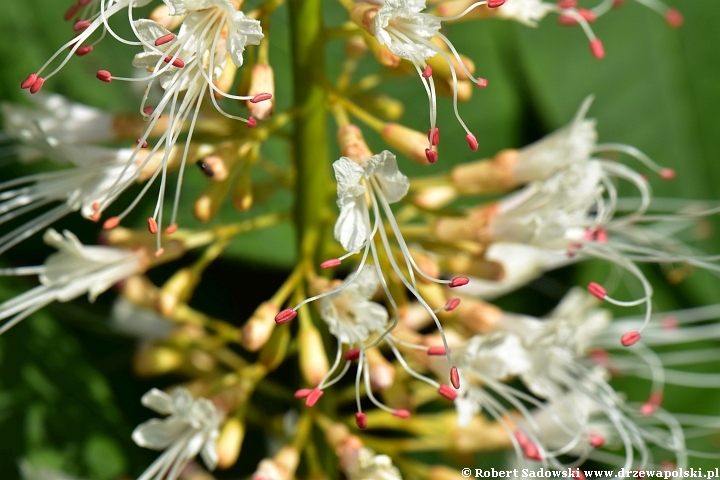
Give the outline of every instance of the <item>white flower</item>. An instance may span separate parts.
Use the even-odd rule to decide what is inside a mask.
[[[337,182],[338,205],[340,209],[340,215],[335,225],[335,237],[349,253],[361,248],[368,241],[369,227],[369,220],[367,209],[366,193],[382,198],[388,204],[397,202],[405,196],[409,187],[409,179],[399,171],[396,158],[390,151],[385,151],[368,159],[364,166],[359,165],[349,158],[343,157],[336,161],[333,165]]]
[[[219,435],[220,415],[213,403],[205,398],[193,399],[187,389],[180,387],[174,390],[171,395],[156,389],[149,390],[141,399],[143,405],[168,417],[162,420],[152,419],[140,425],[133,431],[132,438],[139,446],[156,450],[165,450],[145,471],[137,480],[148,480],[152,478],[158,480],[176,480],[186,465],[195,457],[200,454],[206,466],[212,471],[219,461],[215,443]]]
[[[429,41],[438,33],[441,27],[441,19],[429,14],[421,13],[426,7],[425,0],[384,0],[382,5],[378,11],[374,21],[374,30],[376,37],[381,44],[388,46],[392,52],[402,58],[413,61],[429,59],[437,54],[437,47],[429,45]]]
[[[391,458],[386,455],[379,455],[369,448],[362,448],[357,451],[357,456],[345,465],[345,470],[348,480],[402,480],[399,470],[393,465]]]
[[[545,179],[557,171],[569,165],[588,162],[592,156],[597,142],[596,120],[585,118],[594,98],[593,96],[588,96],[583,102],[572,122],[564,127],[521,149],[517,160],[513,167],[513,176],[518,184]],[[512,8],[513,3],[518,1],[522,3],[529,0],[508,0],[497,12],[501,12],[507,7]]]
[[[32,148],[32,141],[38,131],[62,144],[97,143],[112,141],[115,137],[112,126],[113,119],[112,115],[95,108],[82,104],[73,102],[58,94],[47,94],[41,92],[29,97],[35,105],[32,107],[6,102],[0,104],[4,122],[4,129],[11,137],[23,141],[30,141],[28,145],[21,147],[21,154],[23,158],[28,160],[38,158],[43,152]]]
[[[105,246],[88,246],[81,244],[75,235],[65,230],[62,235],[51,229],[46,231],[44,238],[45,243],[57,249],[56,253],[50,255],[42,266],[0,270],[0,274],[16,276],[25,275],[38,275],[41,285],[12,299],[0,304],[0,320],[10,319],[0,328],[1,334],[34,312],[54,301],[67,302],[87,293],[91,301],[116,283],[144,269],[144,258],[141,253]]]
[[[498,332],[489,335],[481,336],[473,336],[463,348],[459,356],[459,367],[465,372],[483,378],[489,378],[499,380],[506,380],[512,376],[528,371],[531,366],[530,360],[518,337],[514,335],[502,332]]]
[[[330,332],[337,337],[340,343],[360,345],[364,343],[372,333],[380,333],[385,329],[388,319],[388,313],[384,306],[370,300],[379,289],[379,280],[373,267],[366,266],[362,271],[345,281],[346,285],[344,289],[322,298],[320,306],[322,319],[328,324]]]
[[[506,0],[504,4],[496,9],[496,15],[502,18],[519,22],[532,27],[536,27],[539,21],[543,19],[547,14],[555,9],[555,5],[538,0]]]

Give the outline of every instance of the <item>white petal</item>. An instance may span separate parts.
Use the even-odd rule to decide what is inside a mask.
[[[388,151],[384,151],[370,158],[367,165],[366,170],[368,174],[373,174],[380,185],[386,200],[390,203],[394,203],[400,200],[407,194],[409,187],[409,179],[399,171],[395,155]]]
[[[153,388],[141,397],[141,404],[161,414],[166,415],[172,414],[174,410],[173,403],[171,396],[159,389]]]
[[[230,55],[234,64],[239,67],[243,65],[243,54],[244,50],[247,45],[258,45],[264,36],[261,28],[260,21],[245,17],[243,12],[236,11],[232,13],[231,22],[231,29],[226,42],[226,49]]]
[[[166,448],[175,441],[177,440],[190,428],[187,422],[170,417],[164,420],[152,419],[136,427],[132,434],[132,439],[139,446],[156,450],[162,450]]]
[[[215,436],[211,436],[211,437],[207,439],[201,450],[200,454],[202,459],[206,466],[210,471],[214,470],[217,466],[218,460],[218,455],[216,447],[216,440]]]
[[[352,281],[353,285],[360,296],[364,299],[369,299],[373,297],[377,291],[379,286],[379,279],[374,266],[370,265],[366,265],[358,275]]]
[[[358,250],[365,242],[369,233],[366,227],[364,211],[365,205],[355,201],[347,201],[341,208],[340,214],[335,225],[334,232],[335,239],[341,244],[346,251],[351,252]]]
[[[157,39],[170,33],[172,33],[157,22],[147,19],[140,19],[133,22],[135,28],[140,39],[145,42],[153,45]],[[173,42],[170,42],[157,48],[164,50]]]
[[[365,194],[366,188],[360,183],[365,174],[365,170],[347,157],[343,157],[333,163],[333,167],[337,183],[337,187],[338,205],[342,208],[341,204],[349,199]]]

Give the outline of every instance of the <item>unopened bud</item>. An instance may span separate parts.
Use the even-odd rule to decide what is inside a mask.
[[[421,271],[431,278],[439,278],[440,274],[440,268],[436,260],[428,253],[426,251],[415,248],[411,248],[410,251],[412,257]],[[427,283],[432,282],[421,275],[416,276],[420,282]]]
[[[234,62],[228,58],[225,62],[221,73],[218,79],[213,81],[213,84],[222,92],[229,93],[233,86],[238,69]],[[213,94],[217,99],[223,98],[223,95],[213,89]]]
[[[513,168],[519,156],[519,150],[504,150],[490,160],[482,160],[458,165],[453,168],[450,175],[452,184],[463,194],[476,194],[499,193],[515,188],[517,184],[513,174]]]
[[[168,347],[156,345],[149,345],[143,347],[138,351],[133,360],[133,367],[136,374],[141,377],[147,377],[163,375],[179,369],[184,363],[184,356],[178,351]]]
[[[230,187],[230,183],[229,178],[221,182],[214,182],[210,183],[193,204],[193,214],[196,219],[201,222],[206,222],[213,219],[218,214],[227,195]]]
[[[368,94],[357,98],[357,104],[359,105],[371,113],[387,121],[397,121],[404,115],[404,105],[400,101],[383,94]]]
[[[269,94],[273,96],[268,99],[254,103],[247,100],[246,105],[250,114],[259,121],[267,120],[274,113],[275,104],[274,95],[275,91],[274,84],[274,73],[272,67],[266,64],[257,64],[252,68],[248,96],[254,96],[260,94]]]
[[[170,15],[170,11],[167,5],[160,5],[151,12],[148,18],[158,23],[168,30],[174,30],[180,26],[183,22],[185,17],[184,15]]]
[[[503,316],[502,310],[495,306],[472,298],[464,298],[462,302],[454,309],[455,314],[468,329],[475,334],[485,334],[491,332],[496,326]]]
[[[428,161],[425,153],[428,143],[427,136],[424,134],[406,127],[402,125],[393,123],[387,123],[384,127],[381,133],[383,140],[387,143],[394,149],[420,165],[427,165]]]
[[[313,326],[303,326],[298,335],[298,344],[300,369],[304,379],[312,385],[317,385],[328,372],[329,368],[328,362],[321,336],[318,330]]]
[[[369,349],[364,353],[366,353],[369,365],[369,372],[370,382],[373,389],[382,391],[388,388],[393,384],[395,377],[395,371],[391,363],[387,361],[377,349]]]
[[[467,213],[465,217],[442,217],[436,221],[433,227],[433,232],[436,238],[442,242],[455,242],[459,240],[468,240],[482,243],[486,243],[492,240],[486,233],[486,228],[488,224],[497,214],[498,207],[496,203],[476,208]]]
[[[270,370],[274,370],[284,360],[291,337],[290,329],[286,328],[275,328],[270,338],[270,339],[262,349],[259,355],[259,362],[264,366]]]
[[[237,177],[234,188],[232,199],[234,207],[240,211],[245,211],[249,210],[253,203],[254,198],[253,194],[251,173],[249,168],[244,168]]]
[[[390,68],[395,68],[400,65],[401,59],[396,55],[386,46],[380,44],[374,36],[364,31],[363,32],[363,37],[372,54],[381,65]]]
[[[458,196],[458,191],[452,186],[441,186],[437,187],[431,187],[424,189],[413,198],[413,203],[423,208],[432,210],[441,208],[455,200]]]
[[[355,35],[349,38],[348,38],[345,44],[345,52],[347,57],[354,59],[358,59],[362,57],[369,50],[362,36],[358,35]]]
[[[161,288],[157,306],[158,313],[166,317],[171,317],[179,304],[186,303],[190,298],[200,280],[200,276],[188,268],[184,268],[177,271]]]
[[[372,152],[366,143],[363,136],[361,129],[355,125],[351,124],[339,127],[337,134],[337,140],[340,147],[341,155],[348,157],[358,164],[372,156]]]
[[[220,469],[226,469],[232,467],[236,463],[240,453],[241,447],[245,434],[245,425],[240,419],[233,417],[226,421],[222,428],[220,435],[217,442],[217,448],[218,460],[217,467]]]
[[[279,312],[279,307],[271,302],[267,301],[260,304],[253,313],[249,320],[242,326],[242,336],[241,345],[247,350],[251,352],[257,351],[265,345],[269,339],[276,325],[275,317]]]
[[[427,64],[432,67],[432,73],[433,77],[436,81],[440,79],[451,82],[453,81],[452,72],[450,66],[442,55],[436,55],[426,60]],[[447,50],[444,44],[442,50],[446,51],[447,56],[451,59],[452,66],[455,71],[458,81],[469,80],[475,81],[475,77],[468,77],[463,68],[461,68],[460,64],[453,54]],[[473,61],[463,55],[459,55],[463,63],[469,72],[474,75],[475,71],[475,66]]]
[[[454,88],[457,88],[457,98],[459,102],[465,102],[470,100],[474,92],[474,81],[468,80],[460,80],[455,84],[450,80],[439,79],[435,84],[437,94],[441,96],[453,98],[454,92]]]

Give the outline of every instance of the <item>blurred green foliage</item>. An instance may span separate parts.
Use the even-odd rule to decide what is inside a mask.
[[[656,160],[679,171],[676,181],[665,183],[651,179],[656,195],[698,199],[719,198],[720,162],[720,3],[715,0],[675,1],[685,16],[685,25],[677,31],[668,27],[660,16],[633,1],[601,18],[593,27],[606,46],[606,59],[595,61],[579,28],[559,27],[552,16],[535,29],[495,19],[449,25],[446,32],[459,51],[475,60],[477,74],[489,79],[490,87],[475,91],[472,101],[460,105],[461,114],[481,142],[479,154],[468,151],[447,99],[440,99],[439,112],[443,134],[439,164],[426,169],[404,161],[402,168],[413,175],[429,173],[510,147],[519,147],[568,122],[585,96],[597,95],[589,116],[597,118],[601,141],[626,143],[640,148]],[[0,470],[2,480],[16,478],[16,463],[23,458],[95,480],[110,480],[122,475],[138,475],[155,455],[131,444],[130,433],[136,424],[150,416],[139,404],[139,398],[154,382],[134,380],[130,371],[134,342],[114,335],[106,321],[111,294],[106,294],[95,307],[83,300],[46,309],[0,337]],[[3,101],[26,102],[17,85],[72,36],[71,26],[61,21],[69,0],[5,0],[0,18],[0,97]],[[226,318],[244,319],[259,298],[265,298],[282,277],[269,272],[267,286],[254,285],[249,292],[237,279],[257,275],[243,261],[287,269],[294,260],[294,235],[290,224],[238,238],[227,251],[223,268],[208,277],[197,304],[218,310],[213,313]],[[44,87],[78,101],[115,111],[128,110],[139,96],[123,83],[102,84],[93,77],[97,69],[108,68],[121,75],[131,74],[132,50],[107,38],[90,56],[75,59]],[[553,274],[548,281],[559,287],[530,295],[527,290],[500,300],[504,308],[543,314],[568,286],[602,275],[604,267],[590,264]],[[658,289],[657,305],[663,309],[719,302],[718,278],[701,272],[677,286],[667,286],[658,270],[650,269]],[[290,104],[291,90],[285,7],[273,14],[270,61],[275,69],[279,112]],[[426,131],[427,101],[421,84],[415,77],[392,79],[381,90],[405,104],[404,122],[421,131]],[[670,388],[666,404],[670,410],[720,415],[720,392]],[[293,205],[290,192],[281,192],[242,215],[227,204],[216,222],[231,222],[259,213]],[[190,215],[191,203],[207,182],[197,169],[187,171],[181,221],[184,227],[200,226]],[[5,264],[23,265],[39,263],[47,252],[36,237],[5,255]],[[279,140],[264,146],[263,156],[283,166],[288,165],[290,148]],[[91,241],[98,227],[74,217],[61,222]],[[0,279],[0,300],[6,300],[32,284]],[[631,399],[642,400],[648,389],[644,382],[619,382]],[[337,25],[344,19],[342,8],[328,0],[328,24]],[[154,203],[148,200],[129,220],[140,225]],[[702,245],[708,252],[720,252],[720,236]],[[375,149],[385,148],[378,137],[368,131],[367,138]],[[0,168],[0,179],[16,174],[18,170],[13,166]],[[360,72],[379,70],[371,58],[366,59]],[[332,59],[341,53],[341,43],[328,46]],[[329,71],[337,73],[340,64],[330,62]]]

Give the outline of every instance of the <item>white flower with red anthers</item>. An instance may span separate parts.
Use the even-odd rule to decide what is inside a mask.
[[[146,265],[144,256],[139,252],[104,246],[89,246],[81,244],[75,235],[65,230],[62,235],[50,228],[43,237],[45,243],[59,251],[47,257],[44,265],[0,270],[0,275],[15,276],[38,275],[41,285],[12,299],[0,304],[0,321],[8,320],[0,328],[0,335],[34,312],[55,301],[67,302],[87,293],[91,302],[99,295],[121,280],[143,271]]]
[[[456,118],[465,131],[469,147],[475,152],[478,148],[478,141],[463,121],[458,111],[457,101],[458,95],[458,76],[452,59],[446,52],[431,41],[435,36],[446,44],[465,75],[476,83],[479,88],[487,87],[487,80],[483,78],[475,78],[460,57],[454,46],[440,31],[442,21],[452,20],[460,17],[477,6],[484,5],[495,7],[502,5],[505,0],[485,0],[475,3],[458,16],[443,18],[422,12],[426,7],[425,0],[383,0],[382,5],[376,13],[371,30],[380,44],[385,45],[397,56],[411,62],[415,67],[428,95],[430,116],[430,132],[434,133],[428,136],[429,145],[425,152],[429,162],[435,163],[438,154],[432,148],[437,145],[439,138],[437,126],[436,95],[435,85],[432,76],[432,67],[425,62],[430,58],[439,55],[445,60],[452,76],[453,90],[453,105]]]
[[[38,130],[61,143],[69,144],[102,143],[114,140],[115,136],[112,128],[113,116],[101,110],[83,104],[72,102],[62,95],[40,93],[30,97],[35,106],[31,107],[5,102],[0,105],[4,121],[4,129],[11,137],[23,141],[31,141]],[[21,158],[28,160],[37,158],[44,152],[33,149],[31,144],[20,148]]]
[[[539,21],[543,19],[548,13],[556,9],[555,4],[544,2],[541,0],[506,0],[504,4],[496,9],[496,15],[498,17],[519,22],[532,27],[536,27]]]
[[[168,417],[162,420],[152,419],[140,425],[133,431],[132,438],[141,447],[165,451],[145,471],[137,480],[174,480],[178,478],[187,464],[199,454],[208,468],[213,471],[219,461],[216,446],[221,418],[220,414],[212,402],[204,398],[194,400],[186,388],[175,388],[171,395],[156,389],[149,390],[141,399],[143,405]]]
[[[456,395],[455,391],[447,385],[441,384],[415,371],[408,365],[397,346],[423,350],[429,355],[445,355],[445,347],[430,347],[408,343],[394,337],[391,333],[399,321],[396,315],[392,323],[388,325],[389,316],[385,307],[370,300],[380,288],[380,280],[374,267],[366,264],[363,269],[350,275],[339,287],[309,299],[302,303],[321,298],[321,318],[328,324],[330,332],[338,339],[338,346],[334,363],[325,376],[314,389],[303,389],[296,392],[296,398],[305,398],[307,407],[313,407],[323,394],[324,389],[338,382],[348,372],[353,361],[358,360],[355,389],[356,397],[356,422],[359,428],[365,428],[368,420],[363,412],[360,398],[361,382],[365,383],[366,393],[371,402],[379,408],[400,418],[408,418],[411,414],[406,410],[392,409],[378,400],[372,392],[369,361],[366,351],[383,341],[387,344],[398,361],[410,375],[437,388],[440,395],[453,400]],[[345,366],[336,374],[342,360],[342,348],[344,344],[351,348],[344,354]],[[281,315],[276,320],[279,324],[288,320]],[[367,346],[372,334],[378,336]],[[295,313],[292,309],[283,311]]]
[[[164,146],[164,155],[138,198],[121,214],[106,221],[105,228],[113,228],[129,213],[154,182],[160,177],[160,191],[154,214],[148,221],[152,233],[156,234],[158,255],[163,252],[160,240],[163,227],[163,214],[170,153],[185,125],[189,123],[168,230],[169,234],[175,231],[182,180],[187,159],[189,146],[203,99],[207,94],[218,112],[230,118],[246,122],[252,128],[256,123],[253,118],[246,119],[228,114],[218,105],[215,95],[231,99],[258,102],[268,100],[271,94],[259,94],[251,97],[231,95],[220,90],[213,82],[219,79],[228,56],[238,66],[242,65],[244,47],[249,44],[258,44],[263,35],[258,20],[246,18],[242,12],[237,11],[229,0],[206,0],[208,1],[174,2],[175,8],[184,5],[182,12],[187,12],[177,36],[152,20],[139,20],[133,23],[133,28],[145,51],[136,55],[133,63],[136,67],[149,69],[151,75],[142,79],[113,77],[110,72],[103,70],[97,73],[98,80],[109,82],[113,80],[148,81],[148,91],[157,79],[165,92],[157,107],[145,106],[146,96],[140,108],[148,123],[137,143],[135,154],[148,147],[148,138],[162,114],[169,115],[168,127],[160,137],[142,163],[131,161],[126,167],[134,173],[128,178],[119,178],[99,205],[98,214],[137,178],[140,172]]]
[[[132,7],[142,7],[148,4],[152,0],[101,0],[92,2],[88,0],[79,0],[65,13],[65,21],[69,20],[79,14],[84,15],[76,19],[72,28],[79,34],[64,45],[36,72],[29,75],[21,84],[21,89],[28,89],[32,95],[36,93],[43,87],[45,82],[60,71],[74,55],[82,56],[91,52],[94,46],[108,33],[124,43],[133,44],[140,44],[120,38],[109,26],[108,19],[114,15],[126,9],[130,9],[129,15],[132,19]],[[58,66],[49,73],[43,74],[62,53],[66,55]],[[103,30],[100,39],[90,44],[86,44],[92,35],[99,29]]]
[[[130,178],[132,173],[124,167],[133,157],[133,149],[114,149],[88,145],[75,145],[62,143],[51,137],[46,137],[35,129],[24,131],[22,146],[35,155],[40,154],[60,165],[72,165],[72,168],[26,176],[0,183],[0,225],[54,202],[62,203],[47,211],[0,237],[0,254],[70,213],[80,211],[84,217],[90,219],[94,218],[97,205],[102,201],[119,178]]]
[[[378,254],[378,239],[390,262],[393,273],[428,312],[433,318],[444,342],[443,354],[447,356],[448,362],[452,365],[448,345],[436,313],[421,296],[418,290],[415,272],[426,280],[454,287],[465,285],[469,280],[465,277],[458,277],[451,280],[441,280],[432,277],[420,270],[412,256],[392,212],[390,204],[400,201],[408,191],[410,180],[398,170],[396,157],[387,150],[357,163],[346,156],[333,163],[337,181],[338,203],[340,214],[335,226],[335,237],[349,253],[339,258],[327,260],[321,264],[321,268],[331,268],[339,266],[344,259],[362,252],[362,258],[356,271],[340,287],[305,300],[291,309],[285,309],[276,316],[276,323],[281,324],[291,321],[297,314],[297,309],[309,302],[340,292],[352,284],[363,269],[371,252],[377,277],[395,316],[391,326],[387,331],[391,331],[398,322],[397,305],[388,287]],[[450,380],[455,388],[459,388],[459,375],[456,367],[452,366],[450,370]],[[397,245],[391,245],[385,227],[385,220],[390,226]],[[401,269],[395,259],[396,251],[402,254],[407,272]],[[454,393],[429,379],[430,384],[439,385],[441,394],[454,398]]]

